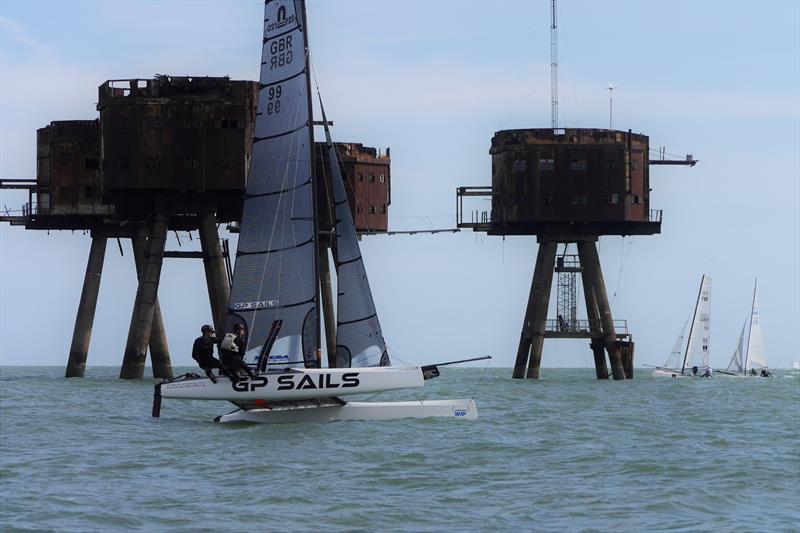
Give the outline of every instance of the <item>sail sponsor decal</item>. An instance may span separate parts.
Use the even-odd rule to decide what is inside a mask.
[[[277,391],[300,390],[327,389],[349,388],[358,387],[360,383],[359,372],[341,373],[341,379],[329,373],[322,373],[316,376],[305,374],[293,374],[281,375],[275,381]],[[244,379],[231,384],[232,389],[237,392],[253,392],[257,389],[266,387],[270,382],[266,376],[258,376],[254,378]]]
[[[278,306],[279,300],[275,299],[270,300],[251,302],[238,302],[233,304],[233,309],[237,311],[241,311],[258,310],[266,308],[274,307]]]

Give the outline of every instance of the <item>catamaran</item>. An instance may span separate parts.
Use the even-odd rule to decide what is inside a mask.
[[[768,369],[768,365],[765,353],[759,315],[759,307],[757,297],[757,277],[756,279],[753,294],[751,309],[743,324],[737,344],[728,366],[723,375],[771,377],[771,373]],[[746,341],[745,343],[745,334],[747,330]]]
[[[245,325],[248,335],[243,359],[254,372],[254,377],[233,381],[221,375],[216,381],[190,374],[155,385],[153,416],[159,416],[162,398],[231,401],[238,409],[214,419],[219,422],[279,422],[387,419],[436,416],[469,419],[478,418],[473,399],[390,402],[347,402],[345,396],[424,386],[425,380],[439,375],[438,365],[394,368],[391,363],[369,285],[334,146],[322,108],[335,213],[337,294],[335,368],[321,368],[318,254],[317,187],[315,181],[312,107],[305,5],[303,0],[266,0],[259,97],[252,152],[225,331],[232,331],[235,324]]]
[[[691,325],[689,330],[688,341],[683,349],[684,336],[689,319],[684,325],[663,367],[655,367],[653,375],[659,377],[711,377],[712,373],[709,348],[710,344],[710,299],[711,279],[703,274],[697,299],[691,319]]]

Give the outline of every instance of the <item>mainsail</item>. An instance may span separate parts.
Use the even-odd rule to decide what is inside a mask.
[[[316,202],[313,178],[313,126],[311,114],[305,11],[303,0],[266,0],[259,97],[249,175],[244,203],[226,331],[230,331],[235,322],[244,322],[248,333],[246,359],[251,363],[261,355],[274,322],[280,320],[280,328],[269,357],[270,362],[287,363],[305,362],[305,366],[316,366],[319,342],[318,319],[318,293],[316,255]]]
[[[759,316],[759,307],[757,297],[757,279],[756,279],[753,296],[750,320],[750,329],[744,366],[745,370],[752,369],[760,370],[768,367],[768,365],[765,354],[762,334]]]
[[[344,186],[335,147],[332,141],[325,112],[320,100],[327,145],[330,176],[332,184],[336,221],[336,248],[335,261],[337,276],[337,313],[336,354],[335,361],[336,367],[388,366],[390,362],[371,292]]]
[[[694,314],[692,321],[688,342],[681,371],[683,374],[686,369],[690,369],[695,366],[699,368],[708,368],[710,365],[709,348],[710,342],[710,295],[711,279],[707,276],[703,275]]]

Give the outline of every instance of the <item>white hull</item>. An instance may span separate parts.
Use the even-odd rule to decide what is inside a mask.
[[[656,377],[682,378],[704,378],[703,373],[698,373],[698,375],[693,375],[689,372],[682,375],[679,371],[674,371],[666,369],[659,369],[661,368],[653,370],[653,376]]]
[[[281,371],[271,371],[258,375],[254,379],[244,378],[234,385],[227,377],[220,376],[215,383],[204,377],[179,378],[159,385],[161,397],[166,398],[205,400],[251,401],[256,400],[271,402],[302,400],[326,397],[370,393],[406,388],[423,387],[424,381],[420,367],[369,367],[365,368],[302,369],[288,369]]]
[[[474,400],[431,400],[392,402],[349,402],[343,405],[334,405],[277,410],[263,409],[240,410],[218,417],[215,421],[223,423],[242,422],[265,423],[328,422],[343,420],[387,420],[409,418],[443,417],[470,420],[477,420],[477,410]]]

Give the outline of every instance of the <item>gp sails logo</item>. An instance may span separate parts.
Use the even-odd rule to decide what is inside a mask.
[[[270,300],[266,301],[248,302],[233,303],[233,309],[237,311],[252,310],[259,310],[264,308],[275,307],[278,305],[278,300]]]

